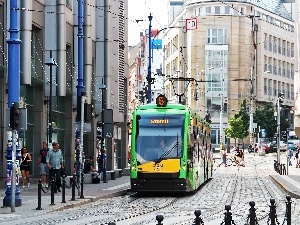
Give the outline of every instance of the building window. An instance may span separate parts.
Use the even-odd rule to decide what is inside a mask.
[[[210,7],[206,7],[206,14],[211,14],[211,7],[209,6]]]
[[[225,14],[230,14],[230,7],[229,6],[225,6]]]
[[[219,6],[215,6],[215,14],[220,14],[221,13],[220,10],[221,7]]]
[[[219,29],[214,28],[212,29],[208,29],[207,42],[209,44],[227,44],[227,30],[226,28],[222,29],[223,28]]]

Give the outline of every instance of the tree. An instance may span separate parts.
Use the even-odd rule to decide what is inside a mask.
[[[243,99],[242,104],[241,102],[240,107],[238,113],[234,115],[234,119],[241,118],[243,127],[244,129],[243,128],[240,135],[242,136],[239,138],[243,139],[246,138],[249,134],[250,117],[247,110],[247,104],[246,99]]]
[[[254,114],[254,120],[257,124],[259,126],[264,129],[266,129],[266,138],[273,138],[274,134],[277,133],[277,121],[275,117],[274,116],[274,105],[271,103],[266,103],[264,107],[262,108],[257,109]],[[286,130],[290,127],[290,123],[281,115],[280,116],[280,131],[282,131]]]
[[[234,118],[230,118],[228,123],[229,125],[229,127],[225,129],[225,133],[226,137],[233,138],[234,138],[235,142],[235,146],[236,144],[236,140],[237,138],[242,139],[244,138],[244,126],[242,118],[240,117],[237,118],[233,117]]]

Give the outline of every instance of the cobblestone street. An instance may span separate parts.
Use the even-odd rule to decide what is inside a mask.
[[[98,224],[107,224],[111,221],[115,221],[117,225],[134,224],[154,224],[158,221],[155,220],[156,215],[160,214],[164,216],[163,224],[192,224],[194,217],[194,212],[197,208],[201,210],[205,224],[212,225],[221,224],[225,213],[224,206],[230,203],[234,220],[236,224],[246,224],[249,207],[249,201],[255,201],[258,224],[267,224],[268,218],[270,199],[274,198],[277,204],[277,210],[278,220],[281,225],[285,214],[285,209],[286,193],[268,176],[275,173],[273,166],[274,154],[269,154],[264,157],[246,154],[246,167],[240,167],[232,166],[215,168],[214,178],[193,194],[181,196],[142,196],[128,195],[104,199],[77,207],[57,212],[45,213],[39,212],[38,217],[34,210],[32,215],[20,218],[16,217],[7,218],[6,222],[10,224]],[[292,199],[292,224],[300,224],[300,219],[294,215],[298,215],[300,211],[298,199]]]

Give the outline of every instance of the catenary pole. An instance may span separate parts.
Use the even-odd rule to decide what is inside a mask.
[[[148,52],[148,70],[147,79],[148,83],[147,92],[147,103],[151,103],[152,98],[151,93],[151,85],[152,81],[151,74],[151,61],[152,55],[151,57],[152,45],[152,39],[151,41],[152,33],[152,23],[151,25],[152,20],[153,16],[152,18],[151,12],[149,16],[148,15],[149,21],[149,35],[148,39],[149,43]]]

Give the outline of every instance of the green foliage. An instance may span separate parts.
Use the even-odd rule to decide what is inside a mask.
[[[256,110],[253,115],[254,121],[261,129],[266,129],[266,137],[269,138],[273,138],[274,134],[277,133],[277,121],[274,116],[274,105],[271,103],[266,103],[264,107]],[[280,129],[281,131],[285,130],[290,127],[290,124],[281,114],[280,119]]]
[[[246,99],[243,99],[243,100],[240,106],[239,111],[238,113],[234,115],[234,117],[235,119],[240,118],[242,120],[242,124],[243,128],[241,131],[240,137],[239,138],[243,139],[247,137],[249,134],[250,117],[247,110],[247,104]]]
[[[228,122],[229,126],[229,127],[225,129],[225,133],[226,137],[233,138],[235,139],[235,143],[237,138],[239,139],[243,139],[244,137],[244,127],[242,118],[240,117],[237,118],[233,117],[234,118],[230,118]]]

